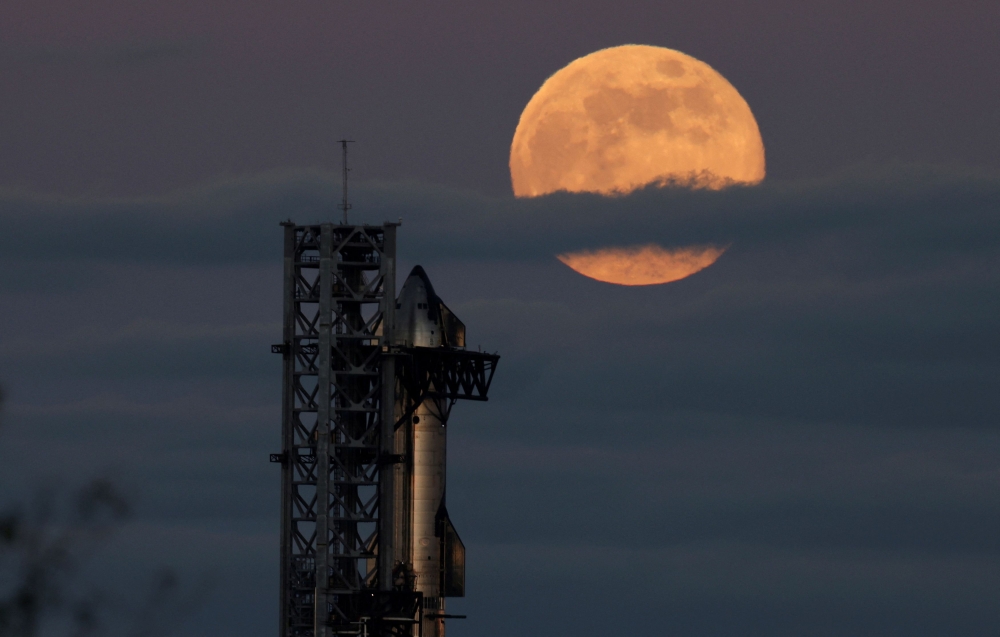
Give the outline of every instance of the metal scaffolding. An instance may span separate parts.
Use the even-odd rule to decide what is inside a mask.
[[[397,449],[401,428],[405,429],[417,405],[428,396],[447,401],[448,411],[456,399],[485,400],[498,356],[476,352],[407,347],[394,341],[396,224],[371,225],[323,224],[298,226],[288,220],[284,225],[284,341],[271,349],[283,356],[282,415],[282,451],[270,459],[282,464],[280,592],[280,637],[325,637],[366,632],[374,636],[409,636],[420,629],[423,610],[422,596],[410,586],[399,584],[398,569],[405,551],[406,521],[395,480],[406,480],[404,453]]]

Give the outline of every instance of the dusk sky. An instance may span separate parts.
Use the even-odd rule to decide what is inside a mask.
[[[133,0],[11,0],[0,8],[0,378],[6,397],[0,424],[0,508],[44,485],[77,485],[94,476],[111,476],[135,502],[137,512],[90,574],[108,590],[127,590],[160,565],[172,566],[204,599],[176,620],[183,635],[273,635],[277,627],[279,473],[267,455],[280,450],[280,358],[269,351],[281,338],[281,219],[305,223],[338,219],[340,138],[352,138],[353,221],[401,220],[398,277],[423,264],[438,293],[467,326],[469,343],[502,355],[488,404],[458,403],[449,424],[448,510],[468,549],[468,597],[449,603],[451,637],[637,634],[708,636],[996,635],[1000,619],[1000,3],[993,2],[742,2],[562,1],[344,3],[340,1],[184,0],[157,5]],[[734,85],[756,116],[768,160],[764,183],[715,191],[652,187],[619,197],[564,193],[515,200],[507,164],[520,113],[545,79],[576,58],[606,47],[631,43],[670,47],[707,62]],[[624,288],[581,277],[554,258],[565,251],[647,243],[729,246],[715,265],[673,284]]]

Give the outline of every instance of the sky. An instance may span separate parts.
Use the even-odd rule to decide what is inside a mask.
[[[335,220],[341,137],[353,138],[353,221],[401,220],[399,278],[422,263],[442,298],[467,325],[469,343],[502,354],[489,403],[456,405],[449,432],[449,512],[468,549],[468,597],[450,602],[452,637],[634,632],[691,636],[994,635],[1000,618],[1000,336],[1000,40],[1000,6],[985,2],[700,2],[477,2],[367,3],[200,0],[175,2],[16,0],[0,8],[0,301],[0,380],[6,395],[0,426],[0,502],[10,502],[39,488],[109,475],[129,494],[137,509],[92,574],[105,588],[127,588],[161,565],[173,566],[203,600],[176,621],[179,634],[272,635],[277,625],[278,470],[266,460],[280,445],[280,360],[268,346],[280,340],[281,220]],[[758,119],[767,154],[768,178],[760,185],[713,192],[650,188],[622,197],[559,194],[532,200],[513,199],[506,163],[519,112],[545,78],[578,56],[625,42],[672,47],[710,63],[740,91]],[[668,247],[707,243],[730,246],[716,264],[684,281],[629,289],[585,279],[554,259],[563,251],[651,241]]]

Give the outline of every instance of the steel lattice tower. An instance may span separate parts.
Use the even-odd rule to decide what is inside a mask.
[[[283,355],[282,420],[282,452],[270,458],[282,464],[279,637],[319,637],[366,632],[376,637],[411,636],[423,623],[423,597],[411,584],[400,585],[399,570],[406,559],[409,528],[405,497],[410,471],[404,443],[417,407],[425,400],[439,401],[448,411],[457,399],[485,400],[498,355],[454,349],[415,347],[394,340],[396,224],[371,225],[321,224],[300,226],[284,221],[284,341],[271,349]]]
[[[372,587],[380,580],[375,568],[379,534],[379,486],[390,487],[379,477],[380,441],[393,439],[382,434],[383,423],[392,428],[394,372],[391,357],[381,357],[383,325],[393,325],[396,225],[370,226],[323,225],[297,226],[285,224],[284,372],[283,397],[281,623],[285,635],[323,637],[329,626],[353,621],[353,594]],[[380,520],[391,528],[391,511]]]

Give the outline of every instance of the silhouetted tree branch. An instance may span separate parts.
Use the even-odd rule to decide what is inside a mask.
[[[0,598],[0,637],[34,637],[40,633],[44,619],[70,619],[75,634],[87,634],[96,624],[96,600],[89,596],[80,599],[74,598],[70,584],[83,561],[97,549],[129,514],[128,504],[108,480],[96,480],[74,493],[65,501],[51,492],[43,493],[29,506],[14,510],[4,515],[0,524],[0,563],[4,568],[5,595]]]
[[[84,637],[100,632],[105,635],[118,632],[133,637],[163,634],[177,617],[165,617],[184,606],[178,595],[178,582],[173,572],[165,569],[155,574],[149,595],[139,608],[130,610],[118,608],[112,622],[108,622],[110,611],[107,595],[96,587],[77,581],[82,566],[103,546],[130,515],[131,509],[125,497],[107,480],[94,480],[67,496],[51,490],[41,492],[27,504],[19,504],[0,514],[0,637],[38,637],[51,634],[61,634]]]

